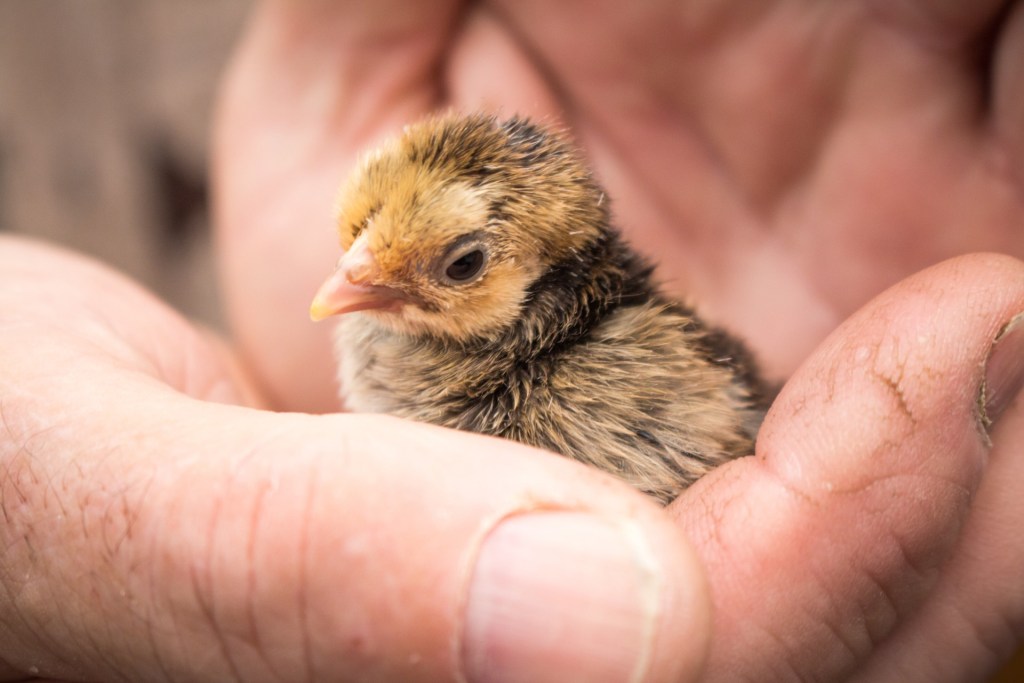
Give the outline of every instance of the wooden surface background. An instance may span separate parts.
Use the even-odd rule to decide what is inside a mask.
[[[206,166],[210,118],[217,84],[232,45],[240,31],[251,0],[0,0],[0,230],[50,239],[98,257],[150,287],[185,314],[217,327],[221,319],[210,250]],[[992,683],[1024,683],[1024,651]]]
[[[215,88],[232,45],[241,29],[249,0],[0,0],[0,231],[39,236],[94,255],[144,283],[187,314],[215,326],[219,324],[218,300],[210,253],[206,182],[207,141]]]

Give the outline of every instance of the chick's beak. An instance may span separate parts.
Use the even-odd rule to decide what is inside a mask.
[[[335,269],[320,287],[315,296],[310,308],[310,316],[313,321],[319,321],[333,315],[371,309],[394,308],[402,303],[398,292],[391,288],[372,284],[379,275],[379,269],[373,254],[369,249],[365,239],[357,239],[352,246],[339,260]]]

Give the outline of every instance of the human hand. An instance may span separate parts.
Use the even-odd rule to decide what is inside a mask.
[[[244,407],[249,392],[226,352],[146,293],[101,267],[45,246],[0,239],[0,596],[0,681],[38,677],[88,681],[454,680],[462,672],[479,681],[484,671],[518,671],[521,680],[566,680],[566,669],[586,680],[623,680],[636,671],[656,680],[692,680],[703,659],[710,628],[705,584],[693,553],[660,509],[638,493],[587,468],[513,443],[378,416],[278,414]]]
[[[624,485],[568,460],[502,441],[374,416],[277,414],[241,407],[246,391],[223,352],[152,298],[95,265],[35,245],[0,240],[0,512],[0,681],[42,676],[79,680],[435,680],[530,681],[838,680],[858,671],[864,680],[964,681],[993,667],[1017,640],[1024,611],[1018,482],[1024,463],[1013,447],[1024,434],[1024,406],[1014,398],[1024,375],[1024,327],[1010,329],[992,352],[992,340],[1024,305],[1024,265],[1005,257],[971,257],[940,265],[902,283],[846,322],[790,381],[765,423],[756,458],[737,459],[700,481],[664,512]],[[986,447],[978,403],[983,376],[994,448]]]
[[[945,665],[940,673],[955,681],[959,673],[990,665],[1018,634],[1021,612],[1020,597],[1014,593],[1022,555],[1014,529],[1021,512],[1014,498],[1014,444],[1020,444],[1020,416],[1017,404],[1003,416],[993,434],[996,447],[988,457],[975,437],[973,413],[983,363],[996,331],[1024,304],[1020,290],[1021,272],[1017,264],[997,259],[961,261],[924,274],[905,283],[852,320],[793,378],[769,419],[759,446],[761,457],[728,466],[690,492],[669,511],[692,538],[709,573],[716,625],[707,678],[728,678],[729,674],[757,672],[759,681],[797,673],[829,680],[858,668],[878,677],[937,679],[927,667],[938,664],[927,645],[938,636],[956,667]],[[5,651],[2,656],[27,672],[25,652],[40,662],[42,653],[76,662],[78,671],[135,671],[157,671],[161,665],[200,681],[204,676],[219,680],[229,665],[215,654],[201,662],[179,645],[231,642],[231,653],[242,653],[245,665],[272,649],[267,662],[290,674],[303,646],[290,627],[302,631],[296,620],[288,624],[262,614],[297,613],[304,604],[324,608],[327,620],[354,614],[374,617],[367,622],[383,630],[368,634],[352,622],[316,631],[327,636],[318,642],[336,658],[324,662],[322,671],[356,679],[408,661],[409,641],[429,637],[435,646],[463,614],[448,603],[440,606],[442,628],[423,614],[452,596],[452,592],[435,595],[436,587],[423,591],[424,577],[438,575],[432,562],[449,563],[467,552],[463,546],[431,543],[429,555],[408,557],[422,542],[392,543],[406,537],[401,529],[427,511],[443,508],[451,513],[449,526],[480,529],[481,509],[510,510],[530,499],[539,509],[547,505],[569,509],[600,507],[599,513],[615,520],[632,519],[658,553],[668,596],[665,619],[679,618],[678,627],[655,629],[659,639],[651,660],[656,668],[695,668],[708,633],[701,620],[699,574],[687,560],[681,539],[665,528],[662,516],[635,502],[633,494],[557,458],[529,455],[513,444],[464,447],[467,443],[480,444],[478,436],[451,434],[426,438],[437,430],[407,425],[396,431],[394,423],[335,416],[323,418],[253,414],[238,422],[226,419],[223,407],[189,402],[195,412],[159,410],[200,428],[193,443],[197,453],[210,453],[211,478],[171,478],[166,497],[147,498],[144,513],[157,515],[184,488],[206,503],[195,514],[209,522],[211,504],[252,510],[252,499],[227,504],[219,489],[232,480],[232,468],[253,443],[233,440],[251,434],[257,444],[270,443],[253,458],[251,479],[244,481],[242,497],[281,476],[282,462],[292,466],[289,481],[327,474],[324,488],[340,487],[313,524],[295,523],[302,513],[288,514],[288,503],[280,503],[281,523],[264,514],[251,529],[270,529],[270,540],[295,541],[294,529],[308,528],[318,552],[332,553],[345,538],[366,538],[358,522],[372,519],[379,534],[357,571],[316,577],[308,591],[284,595],[254,594],[240,577],[281,577],[280,586],[292,588],[306,583],[285,571],[288,557],[267,544],[267,554],[258,565],[243,551],[245,534],[232,546],[231,531],[197,532],[192,539],[151,533],[127,550],[160,536],[151,549],[156,552],[173,545],[173,559],[194,560],[223,538],[227,544],[217,558],[209,585],[220,602],[194,622],[215,624],[181,635],[177,626],[159,629],[150,655],[128,624],[145,624],[165,615],[203,613],[203,604],[166,609],[173,601],[157,592],[142,602],[153,611],[133,613],[118,602],[101,629],[85,618],[63,631],[44,590],[20,591],[21,603],[4,602],[0,615],[20,614],[23,621],[4,617],[4,627],[21,639],[3,638],[0,642],[13,643],[17,661]],[[356,151],[379,133],[442,100],[436,81],[405,70],[410,55],[440,54],[449,36],[429,29],[447,25],[451,15],[431,6],[407,25],[378,33],[384,17],[402,16],[378,4],[379,17],[334,16],[346,21],[349,41],[337,41],[339,26],[330,20],[335,12],[355,12],[350,4],[340,10],[325,3],[291,5],[299,15],[312,11],[318,16],[273,17],[289,10],[284,3],[267,9],[235,71],[235,81],[221,118],[237,136],[234,143],[227,137],[221,149],[222,190],[220,215],[227,220],[222,237],[232,313],[246,341],[248,363],[259,369],[262,386],[271,389],[279,405],[325,408],[330,403],[329,373],[310,349],[320,349],[322,363],[329,363],[326,341],[313,335],[305,339],[289,330],[300,328],[309,293],[333,256],[329,228],[324,232],[313,223],[329,220],[318,196],[322,188],[329,193]],[[463,27],[451,65],[460,64],[471,73],[463,80],[446,73],[447,92],[471,105],[477,101],[455,86],[472,84],[473,68],[480,93],[489,67],[474,49],[496,54],[514,76],[535,74],[530,63],[500,29],[503,23],[479,9]],[[624,224],[642,245],[663,245],[668,255],[673,231],[655,228],[673,224],[674,207],[658,222],[648,222],[649,234],[628,222],[657,194],[646,191],[631,197],[624,191],[632,166],[601,161],[599,134],[592,133],[591,153],[617,200]],[[763,314],[776,311],[770,330],[792,328],[793,348],[815,342],[827,325],[812,306],[787,314],[782,307],[809,289],[794,286],[791,300],[784,289]],[[97,619],[89,581],[63,581],[62,567],[50,564],[38,571],[37,588],[66,585],[60,596],[67,612]],[[731,297],[748,289],[701,292],[701,286],[714,284],[714,268],[696,264],[683,283],[736,328],[742,329],[743,316],[730,314]],[[545,100],[547,84],[538,78],[510,78],[503,84],[512,95],[496,94],[490,100],[500,104],[505,96],[532,102],[531,114],[555,109],[554,99]],[[131,567],[111,562],[78,535],[55,547],[84,549],[70,573],[78,579],[96,577],[109,588],[97,566]],[[383,461],[353,485],[367,484],[361,494],[347,499],[350,470],[330,472],[345,441],[351,454],[370,451],[369,462]],[[553,580],[546,590],[525,591],[544,604],[521,603],[522,613],[543,620],[569,595]],[[284,646],[268,647],[265,640],[254,645],[244,625],[249,608],[238,603],[258,605],[259,621],[279,628]],[[80,501],[106,476],[95,450],[83,453],[78,447],[79,461],[93,465],[80,479],[71,478]],[[587,610],[570,610],[566,639],[558,644],[574,655],[575,636],[589,631],[570,620],[573,616],[595,627],[603,613],[595,601]],[[127,422],[155,448],[139,469],[165,462],[169,439],[179,437],[163,428],[164,441],[148,437],[153,421]],[[81,357],[80,346],[54,350],[44,346],[43,353],[32,354],[28,375],[19,375],[17,384],[42,375],[40,364],[50,367],[52,357]],[[367,579],[384,566],[399,572],[387,597],[365,591],[375,583]],[[20,569],[38,567],[39,556],[5,554],[6,588]],[[394,617],[395,594],[421,598],[427,591],[425,611]],[[557,560],[575,535],[555,527],[556,547],[548,549],[552,567],[580,564]],[[783,345],[754,340],[763,355],[782,354],[771,363],[782,375],[788,371]],[[600,656],[636,656],[637,648],[595,647],[588,651],[597,665],[606,666]],[[679,215],[716,217],[728,207],[711,193],[710,206]],[[542,656],[513,658],[521,664],[549,665],[543,670],[562,681],[566,677]],[[40,330],[5,348],[22,359],[25,348],[35,349]],[[738,258],[751,245],[738,238],[747,234],[738,226],[726,232]],[[37,491],[66,473],[59,460],[30,490]],[[109,364],[68,374],[89,381],[108,376]],[[712,248],[696,244],[679,263],[686,268]],[[887,455],[902,477],[864,457],[874,453]],[[403,496],[381,497],[382,483],[398,479]],[[45,514],[45,496],[19,508],[18,512]],[[902,399],[918,419],[908,422],[892,412]],[[136,385],[121,394],[126,403],[146,405],[153,395],[140,402]],[[123,324],[124,301],[118,301],[104,316]],[[43,273],[64,272],[62,261],[36,271],[30,280],[40,280]],[[513,525],[511,536],[520,549],[505,556],[507,560],[527,552]],[[663,160],[631,165],[657,175]],[[245,93],[265,96],[258,107],[245,108]],[[766,256],[761,284],[765,288],[775,262]],[[427,462],[410,462],[408,451],[428,450]],[[294,506],[303,500],[297,484],[284,498]],[[316,465],[294,464],[283,454],[293,454],[299,443],[301,459]],[[170,399],[165,383],[154,379],[149,387]],[[54,414],[41,399],[29,405],[45,415]],[[433,73],[431,60],[413,61],[424,73]],[[408,466],[420,466],[408,475],[423,478],[413,483],[400,474]],[[453,491],[457,502],[464,496],[476,501],[450,508]],[[82,331],[71,327],[63,340],[80,338]],[[514,492],[495,496],[493,487],[510,486]],[[180,587],[170,579],[158,588],[173,591]],[[66,424],[73,426],[80,415],[71,410]],[[865,359],[878,371],[864,376]],[[690,200],[703,202],[708,196],[696,191]],[[321,368],[321,376],[308,380],[311,368]],[[621,579],[605,576],[608,585],[619,586]],[[420,38],[406,42],[411,26]],[[21,283],[13,290],[19,300],[25,289]],[[452,455],[467,450],[474,451],[468,459]],[[24,536],[47,544],[50,537]],[[408,505],[395,508],[394,500],[409,500]],[[1012,625],[1005,634],[996,631],[1004,623]],[[975,498],[970,498],[980,478],[983,482]],[[268,93],[267,84],[287,88]],[[6,386],[14,386],[4,364]],[[895,496],[901,503],[892,510],[889,501]],[[873,497],[890,486],[890,496]],[[417,672],[409,672],[404,680],[416,680]],[[201,437],[213,437],[207,450]],[[877,539],[896,539],[901,543],[881,543]],[[48,666],[42,672],[69,671]],[[783,275],[800,271],[787,265]],[[905,563],[896,549],[906,548]],[[123,631],[137,637],[117,639]],[[497,500],[495,509],[486,502],[489,497]],[[908,252],[907,268],[916,267]],[[367,431],[380,439],[359,437]],[[700,169],[687,162],[693,176]],[[999,202],[977,202],[987,208]],[[717,235],[709,228],[705,241]],[[338,567],[328,561],[316,567]],[[127,372],[138,380],[146,374]],[[352,525],[333,526],[343,519]],[[226,371],[212,373],[224,380]],[[95,633],[112,634],[95,640]],[[838,494],[827,493],[829,483]],[[837,308],[836,319],[846,314]],[[626,575],[634,574],[627,562]]]
[[[1024,21],[990,2],[944,8],[921,1],[893,4],[848,3],[822,8],[770,4],[652,2],[636,6],[528,2],[421,6],[397,1],[386,5],[266,4],[235,67],[222,114],[222,244],[234,314],[248,357],[283,405],[333,406],[333,391],[297,367],[292,359],[329,363],[325,331],[300,325],[304,303],[336,251],[327,243],[327,209],[307,196],[331,191],[361,148],[434,107],[493,108],[561,119],[577,134],[613,198],[620,223],[636,245],[659,257],[661,276],[750,342],[773,375],[786,378],[831,329],[886,286],[946,257],[982,248],[1024,254],[1021,233],[1021,82],[1018,66]],[[896,644],[917,639],[905,662],[881,656],[890,676],[930,670],[920,656],[922,638],[950,639],[967,625],[1004,617],[1019,632],[1014,597],[975,600],[977,585],[950,595],[948,574],[921,622],[902,619],[916,602],[892,610]],[[860,399],[869,405],[879,394],[916,395],[934,367],[972,368],[966,357],[935,359],[915,339],[980,340],[993,329],[950,319],[956,306],[943,300],[922,313],[938,315],[931,335],[867,325],[857,349],[898,343],[920,355],[892,375],[871,375]],[[846,434],[855,453],[875,453],[889,433],[879,422],[892,408],[883,399],[884,411],[844,411],[845,424],[830,422],[832,447]],[[787,408],[823,393],[813,385],[841,372],[809,362],[768,421],[760,452],[770,453],[772,434],[789,433]],[[733,573],[718,566],[721,549],[698,548],[716,568],[711,577],[720,624],[739,618],[764,592],[741,593]],[[965,534],[1004,538],[986,529],[1020,517],[988,483]],[[699,539],[708,522],[686,516],[720,509],[726,489],[708,482],[674,506]],[[974,266],[966,276],[954,268],[932,273],[929,286],[951,298],[990,287]],[[837,665],[810,641],[783,636],[769,613],[763,630],[798,661]],[[957,638],[957,666],[990,664],[993,658],[984,635]],[[977,382],[943,375],[949,382],[924,399],[933,409],[974,394]],[[938,440],[927,423],[924,440],[951,462],[968,455],[959,445],[970,431],[961,420],[957,439]],[[994,551],[991,537],[976,563],[1019,568],[1019,554]],[[294,262],[273,281],[253,285],[246,276],[286,257]],[[757,569],[793,558],[793,541],[748,563]],[[727,638],[715,638],[711,669],[735,653]],[[989,571],[961,559],[951,563],[976,583]],[[952,544],[956,519],[935,517],[935,532]],[[899,463],[928,451],[900,436]],[[1002,475],[1012,456],[993,457],[985,481]],[[846,665],[859,666],[868,654],[851,646]],[[285,152],[293,164],[284,168],[263,159]],[[777,528],[761,534],[769,545],[788,537]],[[1020,440],[1002,435],[1002,451],[1018,451]],[[831,448],[797,451],[826,462]],[[830,621],[839,635],[846,612],[837,608]],[[751,540],[739,532],[722,546],[734,548]],[[903,573],[906,585],[922,591],[925,582]],[[821,611],[808,608],[808,620],[824,623]],[[1017,277],[1004,270],[1005,285],[1016,286]],[[1005,638],[991,648],[1002,655],[1008,646]],[[935,612],[959,610],[961,616],[942,618]],[[758,650],[758,664],[777,672]],[[869,426],[853,418],[871,415]]]

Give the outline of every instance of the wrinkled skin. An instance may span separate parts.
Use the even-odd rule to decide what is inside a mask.
[[[220,346],[117,276],[47,247],[0,241],[0,494],[0,679],[38,675],[79,680],[180,680],[445,679],[461,670],[477,681],[514,660],[527,680],[567,680],[560,667],[593,659],[609,681],[632,670],[641,650],[649,656],[648,680],[780,680],[957,681],[981,678],[1014,650],[1022,635],[1024,407],[1016,398],[1024,356],[1020,331],[993,341],[1024,304],[1024,235],[1024,8],[991,2],[706,3],[455,3],[269,2],[259,8],[227,80],[219,120],[216,164],[219,249],[237,349]],[[567,461],[510,444],[382,418],[271,413],[230,404],[326,412],[335,400],[327,328],[306,323],[308,299],[336,256],[329,199],[357,153],[406,121],[449,104],[561,119],[574,130],[611,194],[619,223],[639,248],[657,257],[668,286],[690,294],[718,321],[746,337],[773,375],[788,382],[764,425],[756,455],[718,469],[663,512],[620,485]],[[560,654],[530,648],[487,622],[486,591],[536,562],[530,539],[577,517],[548,512],[517,516],[494,527],[472,573],[481,534],[522,508],[580,510],[634,530],[654,567],[662,608],[654,626],[618,648],[588,648],[600,610],[574,610],[556,568],[590,556],[588,541],[615,548],[617,535],[561,533],[547,548],[554,580],[530,584],[532,612],[566,619]],[[632,584],[613,562],[593,594]],[[949,257],[984,250],[1010,255],[965,257],[926,268]]]

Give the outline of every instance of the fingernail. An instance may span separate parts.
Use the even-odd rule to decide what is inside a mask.
[[[469,588],[462,655],[466,678],[474,683],[535,683],[575,681],[620,682],[645,680],[662,603],[662,570],[637,529],[577,512],[542,512],[507,518],[490,533],[482,548]]]
[[[1005,410],[1024,386],[1024,312],[1017,315],[1006,324],[995,338],[986,364],[985,375],[979,399],[982,424],[987,431]]]

